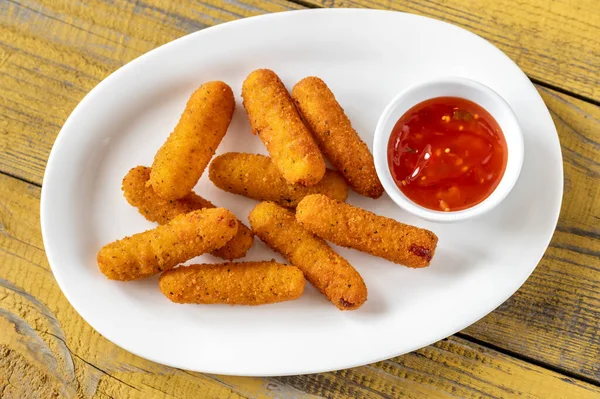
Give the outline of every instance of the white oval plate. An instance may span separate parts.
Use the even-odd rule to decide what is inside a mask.
[[[283,375],[309,373],[352,367],[396,356],[423,347],[465,328],[493,310],[517,290],[535,268],[551,239],[559,214],[563,184],[562,161],[557,133],[548,111],[533,85],[512,61],[488,42],[462,29],[435,20],[403,13],[363,10],[312,10],[268,15],[236,21],[194,33],[152,51],[118,70],[91,91],[77,107],[60,131],[48,162],[42,191],[41,216],[44,243],[52,270],[67,299],[89,324],[114,343],[142,357],[171,366],[204,372],[240,375]],[[266,153],[261,141],[252,135],[239,97],[243,79],[254,69],[262,67],[274,69],[289,88],[304,76],[317,75],[327,82],[364,140],[370,145],[379,114],[394,95],[416,81],[447,75],[462,76],[481,81],[502,95],[514,109],[524,131],[526,152],[521,176],[509,197],[492,212],[479,219],[452,225],[423,222],[400,210],[387,196],[374,201],[351,193],[348,202],[396,219],[433,230],[439,237],[439,247],[430,268],[413,270],[349,249],[337,248],[361,273],[370,291],[367,303],[355,312],[340,312],[308,284],[305,294],[297,301],[258,307],[183,305],[172,304],[159,292],[156,277],[136,282],[123,283],[107,280],[96,267],[96,254],[103,244],[153,227],[121,196],[121,179],[135,165],[150,165],[155,153],[175,125],[192,91],[205,81],[220,79],[230,84],[236,95],[237,106],[234,119],[217,153],[236,151]],[[204,174],[195,190],[220,206],[228,207],[243,221],[256,202],[218,190]],[[283,259],[256,239],[247,260]],[[205,254],[194,262],[215,262],[220,260]]]

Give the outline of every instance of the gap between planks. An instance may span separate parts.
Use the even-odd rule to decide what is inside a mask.
[[[576,379],[590,384],[596,386],[600,386],[600,383],[592,379],[564,369],[537,360],[503,348],[480,340],[464,333],[459,332],[455,335],[473,343],[478,344],[515,358],[561,374],[567,377]],[[586,102],[600,107],[600,102],[579,94],[561,88],[537,79],[534,79],[529,76],[527,77],[535,84]],[[2,174],[36,187],[41,187],[41,184],[4,172],[0,172]],[[309,8],[323,8],[317,5],[311,4],[302,0],[289,0],[289,2]]]
[[[526,75],[533,84],[541,86],[561,93],[586,102],[600,107],[600,100],[596,100],[587,96],[576,93],[565,89],[550,83],[545,82],[541,80],[534,78],[528,75]],[[290,3],[294,4],[310,9],[322,9],[327,8],[309,2],[304,0],[286,0]],[[395,12],[397,11],[389,10]]]
[[[474,344],[483,346],[505,355],[522,361],[557,373],[569,378],[578,380],[595,386],[600,387],[600,382],[586,376],[582,375],[576,373],[530,357],[511,350],[503,348],[494,344],[484,341],[460,331],[452,335]]]
[[[29,185],[37,187],[41,189],[42,185],[38,183],[10,173],[5,171],[0,171],[0,175],[3,175],[11,178],[25,183]]]
[[[530,81],[534,84],[560,93],[577,99],[588,103],[593,105],[600,106],[600,101],[595,100],[586,96],[578,94],[562,88],[546,82],[533,78],[528,75],[526,75]]]
[[[593,379],[553,365],[521,354],[484,341],[461,332],[458,332],[453,335],[474,344],[483,346],[487,348],[516,359],[557,373],[569,378],[575,379],[592,385],[600,388],[600,382],[596,381]],[[0,171],[0,174],[36,187],[41,188],[40,184],[33,182],[5,172]]]

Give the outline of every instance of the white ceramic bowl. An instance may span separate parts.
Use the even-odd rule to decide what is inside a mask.
[[[395,203],[405,210],[417,216],[430,221],[445,222],[453,222],[460,221],[484,214],[498,205],[509,193],[518,179],[522,167],[524,151],[523,136],[515,114],[506,101],[492,89],[478,82],[469,79],[456,77],[446,77],[417,84],[410,87],[398,94],[387,106],[381,115],[375,130],[373,150],[376,169],[379,177],[387,193]],[[399,118],[412,107],[419,103],[437,97],[459,97],[469,100],[478,104],[488,111],[498,122],[506,140],[508,153],[506,169],[502,178],[495,190],[482,202],[468,209],[447,212],[432,210],[421,206],[409,199],[397,186],[390,172],[388,161],[388,142],[393,129]]]

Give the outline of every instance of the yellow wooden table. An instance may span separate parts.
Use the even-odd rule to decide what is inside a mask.
[[[453,397],[464,398],[600,398],[600,0],[405,0],[397,2],[382,0],[241,0],[188,2],[152,0],[0,0],[0,343],[0,398],[92,397],[97,398],[390,398],[394,397],[421,398]],[[87,92],[118,67],[153,48],[191,32],[234,19],[271,12],[323,6],[383,8],[426,15],[462,26],[484,37],[507,53],[531,77],[551,112],[560,137],[565,166],[565,194],[559,225],[545,256],[525,285],[496,311],[460,333],[410,354],[362,367],[329,373],[279,378],[243,378],[187,372],[146,361],[111,344],[83,321],[68,303],[55,282],[44,253],[39,220],[39,196],[46,161],[53,142],[67,116]]]

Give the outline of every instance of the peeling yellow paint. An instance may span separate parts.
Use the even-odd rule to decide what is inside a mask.
[[[600,397],[600,388],[564,376],[455,337],[401,357],[363,367],[322,374],[276,378],[251,378],[211,375],[188,372],[152,363],[116,347],[93,330],[70,306],[58,288],[46,261],[39,226],[39,189],[0,173],[0,393],[4,397],[152,398],[308,398],[387,397],[424,398],[450,397],[475,398],[480,396],[542,398],[578,397],[583,399]],[[125,1],[101,1],[33,0],[24,5],[8,2],[5,15],[0,16],[0,74],[0,170],[41,185],[45,163],[56,134],[73,108],[92,87],[121,65],[151,49],[197,29],[242,17],[301,7],[282,0],[270,1],[242,0],[223,2],[215,0],[189,3],[157,0]],[[598,155],[593,143],[600,143],[600,107],[543,88],[540,92],[551,110],[565,151],[565,172],[569,188],[565,195],[560,231],[555,235],[551,249],[527,284],[513,297],[517,305],[494,313],[468,329],[467,333],[499,345],[525,343],[517,352],[547,363],[590,375],[598,368],[599,342],[593,339],[593,313],[581,311],[580,297],[598,303],[600,294],[592,288],[600,279],[592,269],[576,266],[577,261],[600,269],[599,259],[587,254],[598,252],[598,242],[572,232],[591,231],[600,216],[600,189],[597,183]],[[554,36],[539,35],[519,41],[521,48],[507,51],[531,74],[553,80],[569,67],[564,86],[582,94],[599,97],[597,51],[580,52],[582,46],[598,49],[598,30],[593,26],[568,36],[575,46],[554,47]],[[502,35],[497,20],[489,34],[501,45],[506,36],[521,36],[533,28],[535,14],[515,16],[509,0],[500,0],[477,13],[463,12],[458,17],[446,12],[444,18],[461,23],[476,17],[477,28],[484,33],[494,13],[515,18]],[[538,311],[547,302],[569,312],[578,334],[564,334],[563,320],[549,320],[542,325],[523,313],[522,303]],[[420,1],[383,4],[389,7],[413,7],[413,11],[439,16],[443,6],[452,6],[456,0],[439,0],[440,7]],[[556,0],[544,23],[560,25],[575,12],[562,0]],[[555,71],[539,59],[550,50],[564,58],[577,51],[572,60],[580,69],[561,63]],[[540,0],[521,1],[517,7],[545,12]],[[592,13],[566,25],[577,27],[596,14]],[[563,284],[578,288],[564,294]],[[531,58],[521,58],[524,47]],[[584,0],[579,7],[587,7],[590,0]]]

